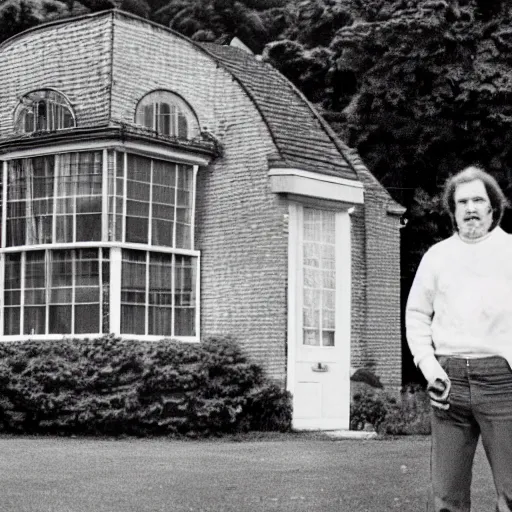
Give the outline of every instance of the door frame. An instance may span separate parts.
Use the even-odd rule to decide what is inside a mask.
[[[345,385],[341,391],[344,413],[342,418],[330,419],[299,419],[292,416],[292,427],[297,430],[322,430],[349,429],[350,401],[350,366],[351,344],[351,293],[352,289],[351,276],[351,232],[350,205],[343,204],[336,208],[332,204],[325,206],[303,202],[289,201],[288,275],[287,368],[287,390],[294,396],[296,380],[297,345],[302,339],[302,304],[303,298],[300,260],[302,239],[302,211],[304,207],[309,207],[334,211],[336,221],[336,319],[335,346],[340,348],[339,354],[343,365],[344,381]]]

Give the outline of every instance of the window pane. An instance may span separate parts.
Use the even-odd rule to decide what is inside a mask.
[[[5,275],[4,282],[5,290],[19,290],[21,287],[21,254],[5,254]]]
[[[20,307],[6,307],[4,310],[4,335],[20,335]]]
[[[36,307],[32,306],[24,306],[24,334],[32,335],[37,334],[45,334],[45,320],[46,306],[40,306]]]
[[[178,137],[183,138],[188,138],[188,123],[186,118],[183,114],[183,113],[179,112],[178,117],[178,131],[177,133]]]
[[[150,306],[148,311],[149,317],[148,334],[153,335],[172,336],[172,307],[160,307]]]
[[[177,307],[175,313],[176,317],[175,322],[175,336],[195,336],[195,308],[181,308]]]
[[[162,254],[150,254],[149,302],[150,306],[149,313],[149,321],[148,334],[161,335],[172,335],[172,303],[173,299],[172,286],[172,255]]]
[[[121,332],[128,334],[136,334],[145,335],[145,307],[141,306],[123,305],[121,309]]]
[[[102,178],[102,159],[101,152],[92,152],[68,153],[60,156],[57,172],[57,178],[56,195],[58,199],[57,204],[57,212],[67,215],[57,217],[57,241],[61,242],[84,241],[101,240]],[[76,213],[77,226],[73,226],[74,220],[73,213]]]
[[[157,103],[157,130],[159,134],[166,135],[174,135],[174,131],[173,127],[171,107],[168,103]]]
[[[109,307],[110,301],[110,290],[109,279],[110,275],[109,252],[107,249],[103,249],[102,276],[102,284],[101,288],[102,296],[102,332],[107,333],[111,332],[110,325]]]
[[[196,297],[195,293],[196,269],[196,259],[184,256],[176,256],[175,271],[175,303],[176,307],[175,314],[175,335],[182,336],[191,336],[195,335],[195,301]]]
[[[46,304],[45,257],[44,251],[36,251],[34,252],[27,252],[25,259],[25,304],[30,305],[42,305]]]
[[[5,254],[4,303],[6,305],[18,306],[20,302],[21,274],[21,254]],[[20,307],[5,307],[4,312],[4,333],[7,335],[16,335],[20,334]]]
[[[85,305],[77,305],[75,308],[75,333],[79,334],[96,333],[99,331],[99,304],[89,304]]]
[[[303,339],[304,345],[323,346],[334,346],[336,281],[335,266],[335,212],[304,208],[303,247]]]
[[[14,161],[9,164],[8,175],[9,179],[7,213],[7,246],[47,243],[51,242],[53,203],[53,183],[54,161],[53,156],[46,156],[29,159],[23,159]]]
[[[145,315],[146,293],[146,253],[142,251],[129,251],[127,250],[123,252],[122,260],[121,295],[121,332],[129,334],[145,334]]]
[[[38,289],[45,289],[45,255],[44,251],[26,252],[25,273],[25,290]]]
[[[49,332],[52,334],[67,334],[71,333],[71,306],[62,306],[64,305],[54,306],[50,305],[49,310],[49,319],[50,325]]]
[[[149,207],[151,179],[151,159],[128,154],[127,194],[126,211],[126,242],[148,243],[149,227]]]
[[[77,215],[76,222],[76,241],[92,241],[101,239],[101,214],[96,215],[90,214],[86,215]]]

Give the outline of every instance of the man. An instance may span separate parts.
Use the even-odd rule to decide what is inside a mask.
[[[512,512],[512,238],[499,227],[507,200],[494,178],[472,165],[447,181],[444,197],[445,206],[450,214],[455,228],[453,236],[431,247],[420,262],[410,293],[406,309],[407,339],[415,361],[425,378],[432,405],[431,496],[428,509],[437,512],[469,512],[472,468],[475,451],[480,434],[491,467],[497,492],[496,512]]]

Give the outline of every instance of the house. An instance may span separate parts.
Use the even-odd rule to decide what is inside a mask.
[[[166,337],[193,343],[214,334],[233,335],[268,374],[293,393],[295,428],[325,429],[349,427],[350,370],[370,365],[388,389],[398,389],[401,383],[399,229],[402,210],[372,176],[355,152],[342,143],[299,91],[272,67],[238,47],[196,43],[170,29],[115,10],[46,24],[21,33],[0,45],[2,84],[0,92],[1,227],[0,268],[0,340],[79,338],[111,333],[131,339],[156,340]]]

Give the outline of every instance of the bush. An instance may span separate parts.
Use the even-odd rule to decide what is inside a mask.
[[[427,393],[419,384],[405,386],[402,391],[401,402],[388,410],[388,413],[385,420],[381,426],[382,432],[393,435],[430,435],[431,431],[431,411],[430,400]]]
[[[418,385],[407,385],[402,390],[400,403],[396,399],[383,392],[370,391],[366,390],[360,393],[355,394],[351,406],[351,412],[350,429],[355,430],[362,430],[370,424],[377,433],[395,435],[427,435],[431,433],[430,416],[430,403],[427,393]]]
[[[382,393],[378,393],[374,391],[365,390],[354,395],[351,406],[350,427],[353,430],[364,430],[369,423],[378,432],[381,425],[387,417],[388,411],[393,399]]]
[[[24,342],[0,345],[0,429],[7,432],[108,435],[214,435],[250,430],[289,430],[291,423],[291,399],[289,394],[267,379],[259,366],[250,362],[235,342],[228,338],[210,338],[199,344],[189,344],[166,340],[156,343],[121,340],[112,336],[106,336],[98,339],[45,342]]]

